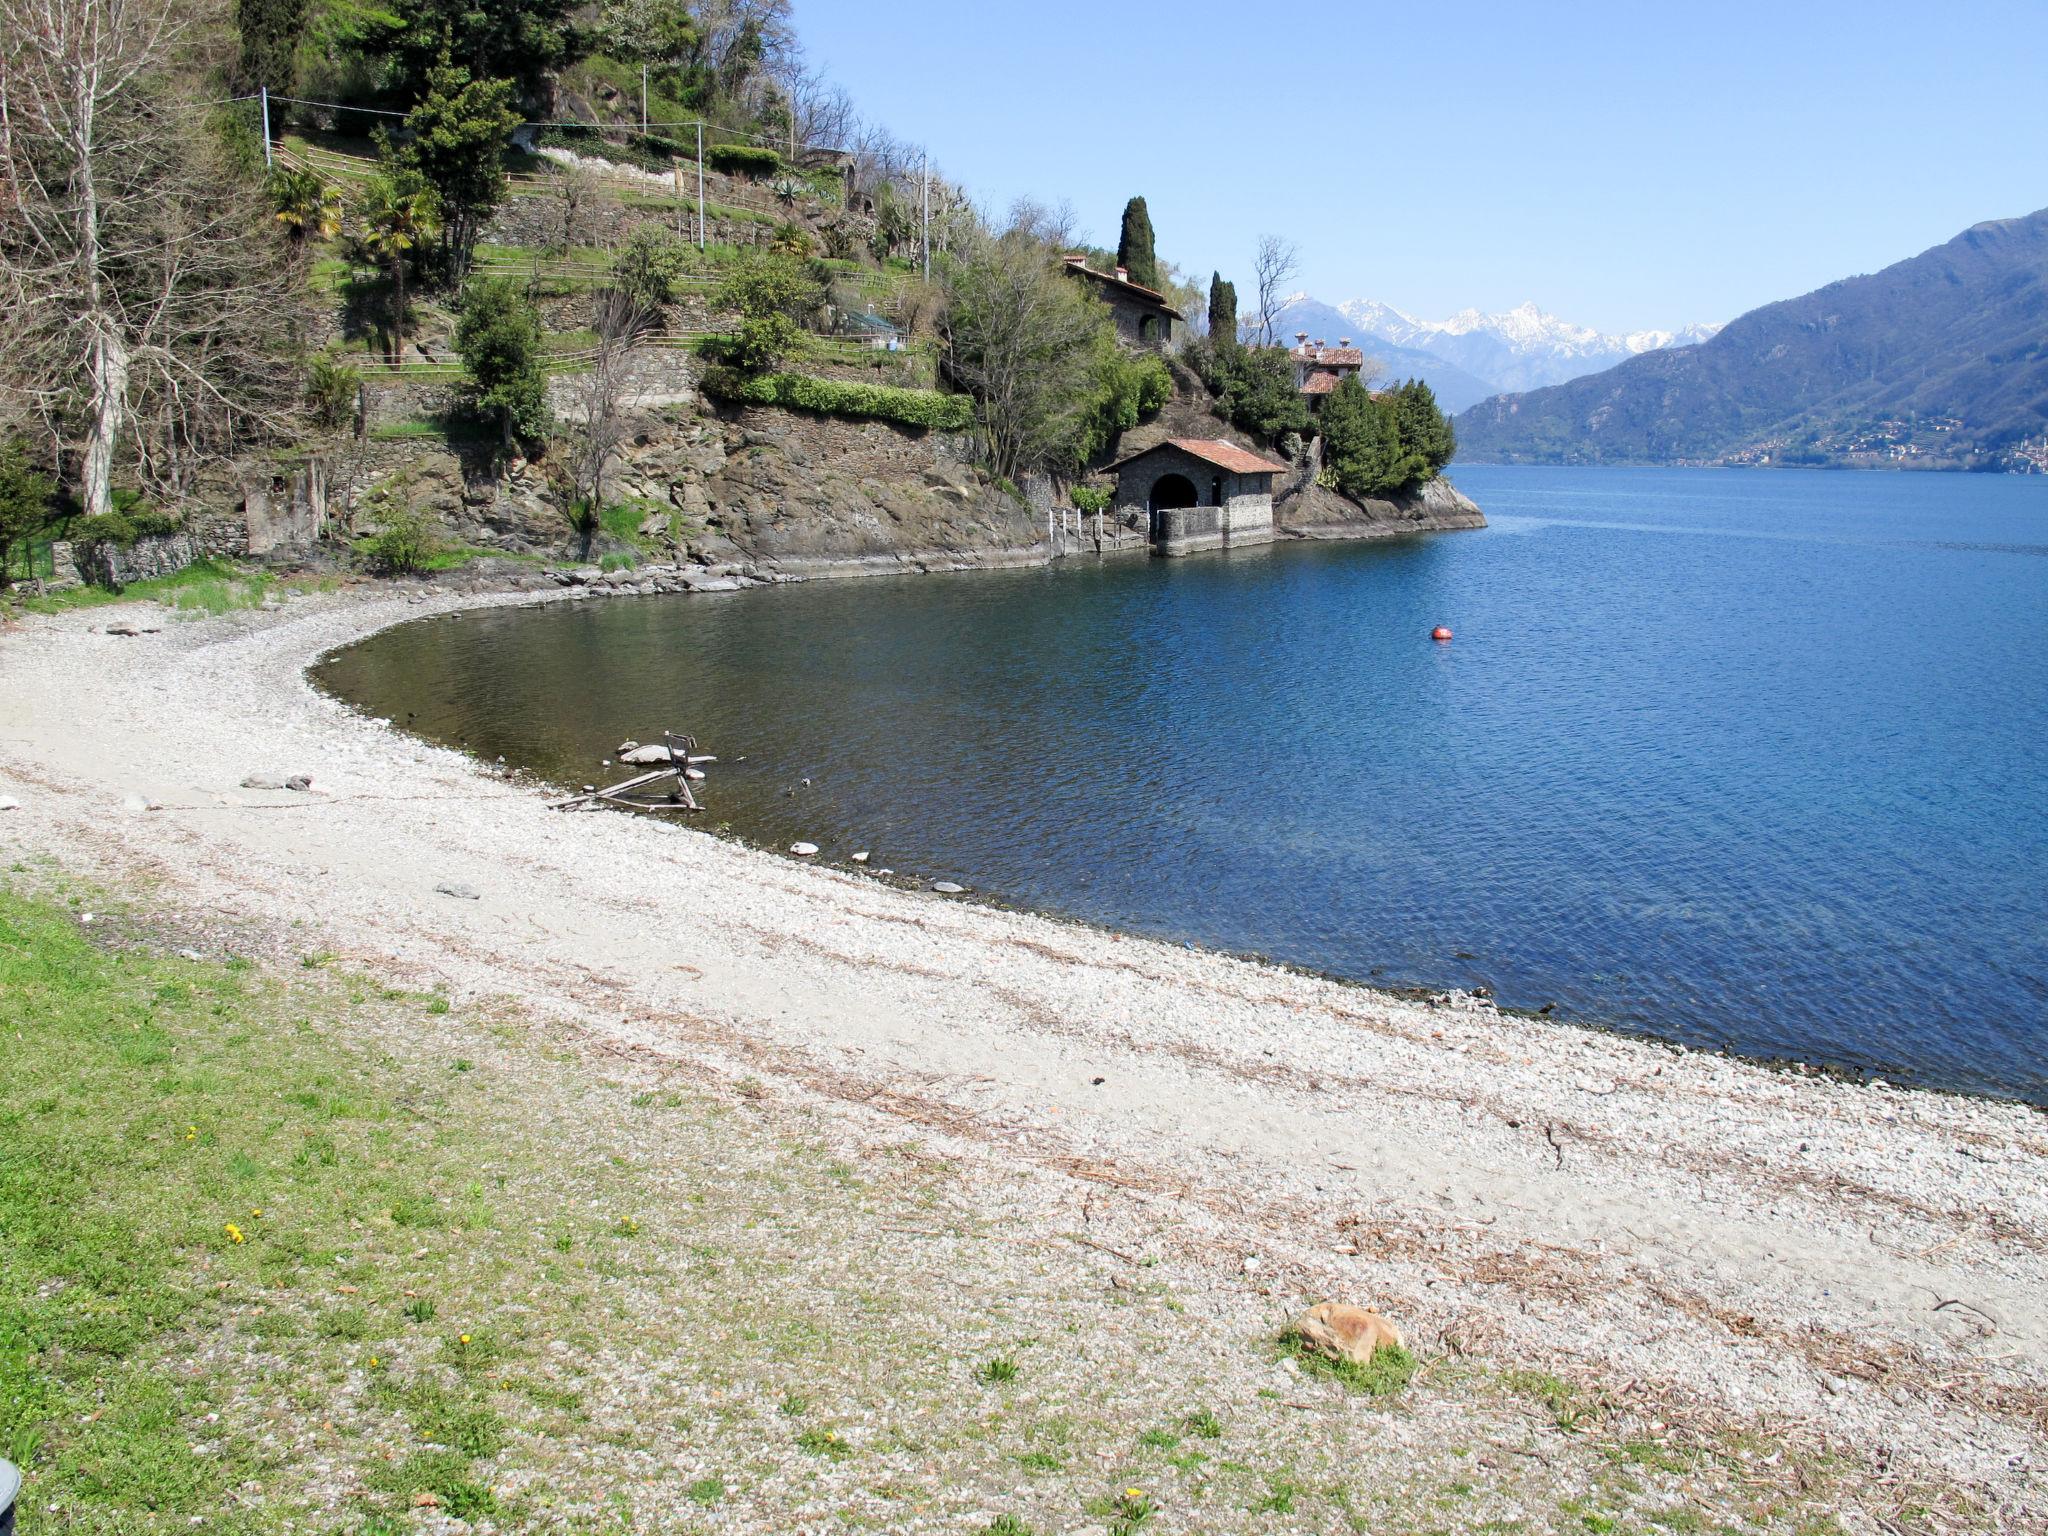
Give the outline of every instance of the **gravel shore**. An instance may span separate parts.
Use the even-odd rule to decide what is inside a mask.
[[[627,814],[550,812],[547,793],[355,714],[306,682],[316,657],[396,621],[528,597],[396,597],[381,591],[298,598],[277,609],[188,622],[139,605],[30,619],[0,634],[0,795],[0,853],[42,859],[172,911],[314,947],[462,1000],[503,997],[575,1027],[586,1049],[761,1089],[863,1141],[913,1139],[987,1178],[1019,1233],[1081,1231],[1108,1254],[1166,1256],[1200,1277],[1215,1306],[1278,1326],[1296,1307],[1328,1297],[1373,1304],[1399,1321],[1423,1356],[1547,1372],[1598,1391],[1646,1424],[1758,1425],[1857,1464],[1878,1510],[1886,1481],[1956,1489],[1982,1528],[2044,1529],[2048,1513],[2048,1122],[2021,1107],[1794,1074],[1498,1012],[1463,996],[1413,1002],[1265,966],[895,888]],[[242,788],[244,778],[310,774],[313,792]]]

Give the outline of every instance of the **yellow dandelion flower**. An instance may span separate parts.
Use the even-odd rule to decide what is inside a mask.
[[[233,1243],[240,1244],[245,1241],[244,1235],[235,1223],[230,1222],[225,1224],[225,1233]]]
[[[1135,1487],[1131,1487],[1126,1489],[1126,1496],[1130,1498],[1135,1499],[1144,1497],[1142,1489]]]
[[[251,1208],[250,1215],[254,1218],[261,1218],[262,1214],[261,1208]]]
[[[464,1345],[468,1345],[471,1341],[471,1336],[465,1333],[460,1336],[459,1342]]]
[[[369,1358],[368,1362],[369,1368],[374,1369],[378,1368],[379,1364],[379,1358],[373,1355]]]

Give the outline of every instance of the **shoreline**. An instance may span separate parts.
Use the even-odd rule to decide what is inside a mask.
[[[467,757],[373,722],[306,676],[316,659],[409,618],[572,597],[530,591],[422,599],[352,592],[125,637],[104,633],[101,609],[25,621],[0,648],[0,784],[23,805],[0,816],[7,849],[151,898],[432,982],[460,1000],[504,996],[574,1024],[594,1048],[699,1062],[852,1126],[905,1125],[968,1161],[1059,1183],[1112,1168],[1097,1190],[1180,1227],[1206,1252],[1213,1281],[1292,1302],[1329,1296],[1381,1304],[1426,1350],[1622,1381],[1676,1412],[1791,1415],[1836,1444],[1885,1451],[2006,1511],[2028,1507],[2028,1470],[2048,1447],[2048,1137],[2038,1111],[2013,1103],[1852,1084],[1563,1022],[1526,1020],[1457,994],[1421,1002],[1256,961],[894,887],[640,817],[564,816]],[[310,771],[325,794],[244,790],[244,776]]]
[[[1892,1086],[1969,1101],[2013,1106],[2048,1114],[2048,1101],[2009,1087],[1929,1081],[1925,1070],[1897,1060],[1837,1060],[1749,1050],[1727,1040],[1685,1039],[1677,1027],[1654,1021],[1634,1024],[1498,1001],[1491,987],[1425,979],[1391,981],[1324,967],[1255,949],[1232,947],[1167,927],[1151,930],[1133,928],[971,884],[950,901],[1030,916],[1102,937],[1131,938],[1234,959],[1399,1002],[1426,1004],[1433,998],[1472,998],[1506,1017],[1537,1025],[1556,1025],[1744,1065],[1795,1079],[1821,1079],[1861,1086]],[[635,582],[633,570],[550,589],[467,594],[457,608],[402,617],[331,647],[310,660],[306,669],[310,686],[372,726],[384,722],[371,705],[357,703],[312,676],[333,657],[390,630],[459,612],[615,597],[712,595],[735,588],[729,577],[714,585],[648,587]],[[960,562],[947,566],[916,562],[886,569],[859,562],[827,572],[795,572],[739,586],[799,585],[827,578],[1014,571],[1057,563]],[[939,880],[973,881],[973,873],[960,868],[890,873],[822,856],[799,862],[914,895]],[[1290,529],[1273,543],[1240,553],[1256,555],[1271,547],[1342,539],[1352,542],[1423,536],[1431,532],[1391,528],[1373,532]],[[690,822],[676,824],[778,860],[788,856],[779,840],[761,836],[757,828]],[[507,770],[559,795],[575,794],[581,783],[549,780],[542,771],[514,762]],[[407,737],[459,755],[486,773],[494,768],[459,743],[406,733]],[[621,814],[633,814],[621,808],[597,806]]]

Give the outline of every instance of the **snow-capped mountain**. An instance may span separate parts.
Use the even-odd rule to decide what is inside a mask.
[[[1421,348],[1401,345],[1383,335],[1369,333],[1332,308],[1304,294],[1290,295],[1276,311],[1274,329],[1276,340],[1293,347],[1297,332],[1306,331],[1313,338],[1336,344],[1349,339],[1365,350],[1368,360],[1367,383],[1376,389],[1410,378],[1421,378],[1430,384],[1444,410],[1453,413],[1501,392],[1499,384],[1461,368],[1445,356]],[[1256,330],[1249,320],[1241,327],[1248,340]]]
[[[1549,315],[1530,302],[1498,315],[1469,308],[1443,321],[1424,321],[1376,300],[1350,300],[1334,306],[1358,331],[1383,338],[1392,344],[1436,354],[1469,373],[1491,380],[1504,392],[1518,392],[1561,382],[1604,369],[1635,354],[1704,341],[1718,332],[1720,325],[1691,324],[1674,331],[1648,330],[1625,334],[1608,334]]]

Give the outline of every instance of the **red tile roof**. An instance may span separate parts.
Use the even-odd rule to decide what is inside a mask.
[[[1328,394],[1335,390],[1339,381],[1339,376],[1336,372],[1328,370],[1319,370],[1310,374],[1301,387],[1301,393],[1312,395]]]
[[[1303,347],[1292,349],[1291,355],[1295,360],[1336,367],[1362,367],[1365,360],[1363,350],[1356,348],[1324,347]]]
[[[1087,266],[1085,256],[1070,254],[1063,258],[1069,272],[1089,277],[1143,299],[1150,300],[1161,309],[1178,316],[1178,312],[1163,295],[1154,290],[1113,274],[1100,272]]]
[[[1107,467],[1115,469],[1170,446],[1217,467],[1241,474],[1283,473],[1288,468],[1286,464],[1270,460],[1222,439],[1170,439],[1128,456]]]

